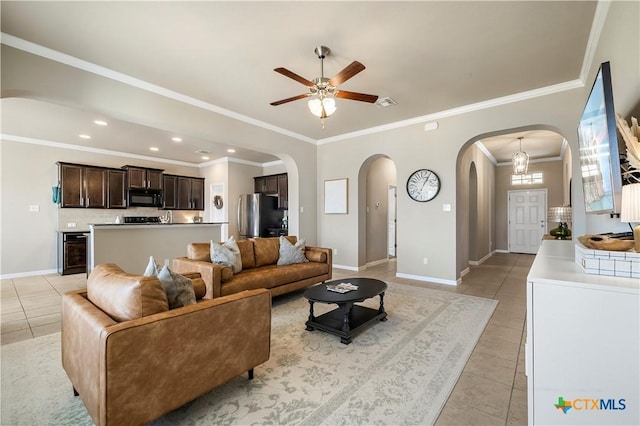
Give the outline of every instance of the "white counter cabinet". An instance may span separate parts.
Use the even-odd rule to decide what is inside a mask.
[[[640,424],[640,279],[593,275],[584,273],[574,261],[574,242],[546,240],[538,252],[527,279],[527,324],[526,367],[528,379],[528,423],[540,425],[607,425]],[[559,409],[556,405],[564,405],[571,408]]]
[[[142,274],[147,266],[150,256],[154,256],[157,263],[170,265],[171,259],[187,255],[187,244],[194,242],[220,241],[222,223],[190,223],[188,224],[150,224],[90,225],[90,236],[88,242],[88,259],[87,272],[90,273],[96,265],[103,263],[115,263],[125,271],[134,274]]]

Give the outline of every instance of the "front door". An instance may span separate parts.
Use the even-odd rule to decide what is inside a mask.
[[[542,238],[546,231],[547,189],[540,189],[537,190],[508,191],[509,218],[508,235],[510,252],[536,254],[541,244]]]

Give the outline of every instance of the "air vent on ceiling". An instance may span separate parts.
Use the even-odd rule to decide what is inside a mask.
[[[392,106],[397,104],[397,102],[391,98],[389,97],[382,97],[384,98],[379,98],[375,103],[377,106],[382,108]]]
[[[199,154],[210,154],[210,151],[204,149],[201,149],[194,151]]]

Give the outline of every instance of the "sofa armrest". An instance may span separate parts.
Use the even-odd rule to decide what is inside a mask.
[[[329,268],[328,270],[329,280],[332,276],[332,249],[328,248],[309,246],[305,248],[305,255],[310,261],[314,261],[323,263],[327,263]]]
[[[171,269],[175,272],[182,274],[193,273],[191,272],[199,273],[206,286],[206,291],[203,299],[209,299],[216,298],[221,296],[222,270],[223,266],[206,261],[193,260],[186,257],[180,257],[172,260]]]
[[[90,302],[86,297],[86,290],[77,290],[63,294],[61,312],[62,321],[61,336],[61,345],[62,365],[74,388],[80,395],[94,422],[98,425],[98,412],[100,405],[99,383],[101,374],[99,361],[101,352],[101,331],[118,323]]]

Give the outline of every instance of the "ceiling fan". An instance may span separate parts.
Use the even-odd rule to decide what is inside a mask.
[[[324,77],[324,68],[323,66],[325,57],[329,55],[330,49],[325,46],[319,46],[314,49],[314,52],[321,61],[321,76],[311,81],[304,78],[285,68],[280,67],[273,70],[300,83],[308,87],[310,92],[302,94],[270,103],[270,105],[275,106],[301,99],[311,97],[308,104],[312,113],[323,120],[322,122],[324,128],[324,119],[332,115],[336,111],[335,98],[339,98],[371,103],[375,103],[379,96],[341,90],[337,87],[366,68],[359,61],[354,61],[333,77],[331,79]]]

